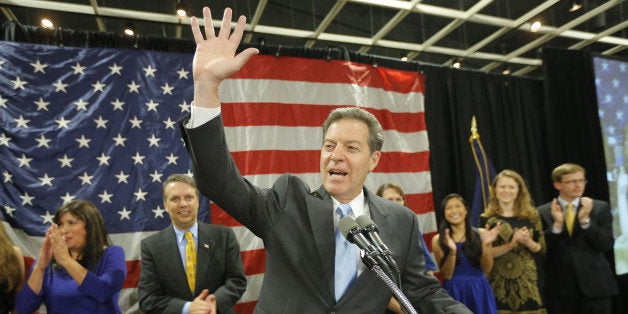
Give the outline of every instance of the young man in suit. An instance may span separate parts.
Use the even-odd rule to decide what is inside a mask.
[[[197,222],[199,202],[199,193],[194,179],[184,174],[173,174],[163,183],[162,190],[165,207],[173,224],[158,233],[141,240],[141,270],[138,288],[139,303],[141,310],[147,313],[170,313],[174,314],[201,313],[234,313],[234,304],[240,299],[246,288],[246,280],[242,264],[239,245],[233,231],[228,227]]]
[[[363,265],[353,244],[344,244],[342,238],[337,237],[337,225],[341,215],[356,217],[367,214],[379,227],[382,240],[388,245],[400,269],[403,291],[414,307],[423,313],[471,313],[468,309],[448,296],[435,278],[424,274],[425,266],[418,237],[419,228],[416,215],[407,208],[384,200],[364,187],[365,178],[378,164],[383,143],[383,132],[377,119],[365,110],[354,108],[341,108],[333,111],[323,126],[324,139],[320,155],[320,172],[323,185],[314,192],[299,178],[290,174],[281,175],[270,189],[257,187],[241,176],[231,156],[225,139],[218,91],[220,82],[239,70],[258,49],[250,48],[235,56],[247,20],[243,16],[239,18],[234,34],[230,34],[231,9],[226,8],[219,34],[215,35],[209,8],[203,8],[206,40],[195,17],[191,19],[192,29],[197,45],[193,64],[194,86],[194,105],[191,117],[182,122],[182,132],[194,164],[195,177],[202,193],[207,196],[264,241],[267,256],[264,280],[255,313],[385,313],[392,293],[386,285]],[[345,249],[354,250],[340,259]]]
[[[612,214],[608,203],[583,196],[587,181],[584,168],[576,164],[566,163],[555,168],[551,175],[554,187],[559,193],[558,197],[538,208],[544,225],[547,248],[545,264],[545,294],[548,313],[566,314],[575,313],[611,313],[611,296],[618,293],[612,269],[604,254],[613,248]]]

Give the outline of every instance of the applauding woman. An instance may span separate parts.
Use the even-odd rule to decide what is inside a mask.
[[[45,304],[48,313],[121,313],[118,304],[118,297],[126,276],[126,266],[124,253],[121,247],[111,245],[107,235],[103,219],[94,205],[89,201],[78,200],[64,204],[56,213],[53,224],[47,231],[37,261],[33,264],[27,283],[18,296],[16,306],[19,313],[30,313],[37,310],[41,304]]]
[[[489,204],[480,218],[480,225],[487,224],[491,226],[500,223],[502,231],[497,239],[493,244],[492,253],[495,263],[488,279],[493,289],[499,311],[505,313],[513,313],[540,314],[545,313],[539,287],[538,264],[541,256],[545,251],[545,243],[540,215],[534,206],[529,192],[521,175],[511,170],[504,170],[495,177],[490,192]]]
[[[490,230],[486,229],[476,229],[471,227],[466,203],[463,197],[457,194],[449,194],[442,200],[441,207],[442,220],[439,229],[439,233],[432,238],[432,248],[441,272],[445,280],[443,287],[454,299],[464,304],[474,313],[481,313],[492,314],[497,313],[495,300],[489,283],[484,275],[489,273],[493,265],[493,258],[491,254],[492,243],[497,237],[500,230],[499,224]]]

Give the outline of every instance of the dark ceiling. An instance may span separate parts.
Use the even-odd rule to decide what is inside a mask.
[[[350,50],[391,58],[406,56],[415,61],[434,64],[449,64],[455,59],[462,60],[462,67],[486,71],[500,71],[507,65],[512,71],[512,75],[540,76],[539,49],[545,47],[586,50],[607,55],[628,57],[628,3],[623,0],[583,0],[581,9],[570,13],[571,0],[341,0],[246,0],[218,1],[182,0],[192,15],[201,15],[201,6],[210,5],[215,25],[219,25],[225,7],[230,6],[236,15],[245,15],[249,24],[245,41],[254,44],[262,42],[268,45],[312,47],[344,47]],[[189,18],[179,19],[173,14],[179,0],[68,0],[56,1],[34,0],[0,0],[0,21],[13,20],[25,25],[39,25],[41,18],[46,15],[59,27],[66,29],[119,32],[129,20],[133,20],[139,35],[155,35],[173,38],[193,38],[189,29]],[[536,32],[530,31],[530,23],[539,19],[544,25]]]

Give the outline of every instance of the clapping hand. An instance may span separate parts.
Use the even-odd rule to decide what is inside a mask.
[[[482,243],[486,245],[491,244],[497,239],[501,231],[501,223],[497,223],[491,230],[490,226],[486,223],[484,235]]]
[[[216,299],[213,294],[209,294],[209,291],[205,288],[200,295],[196,298],[194,300],[191,304],[189,310],[189,314],[217,314]]]

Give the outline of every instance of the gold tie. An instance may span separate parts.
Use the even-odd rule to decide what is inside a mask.
[[[187,231],[184,235],[187,241],[186,250],[186,274],[188,283],[190,290],[194,293],[196,273],[196,260],[197,262],[196,248],[193,237],[191,232]]]
[[[565,221],[567,230],[570,236],[572,235],[575,217],[575,212],[573,208],[573,203],[572,205],[571,203],[567,205],[567,207],[565,215]]]

